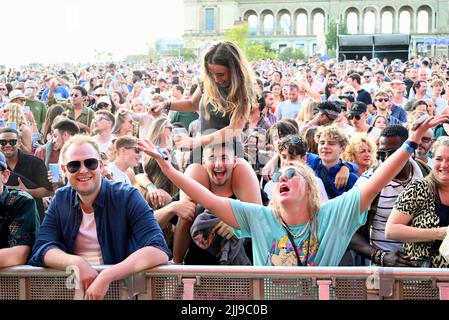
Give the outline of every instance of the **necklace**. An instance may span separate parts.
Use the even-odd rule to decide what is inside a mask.
[[[300,233],[295,235],[287,224],[282,220],[282,223],[287,232],[295,239],[301,238],[306,232],[306,231],[310,229],[310,221],[309,219],[305,227],[299,232]]]
[[[403,187],[405,187],[410,183],[412,179],[414,174],[414,170],[413,165],[409,162],[407,162],[407,166],[411,169],[410,170],[408,177],[404,180],[394,179],[391,180],[399,184]]]

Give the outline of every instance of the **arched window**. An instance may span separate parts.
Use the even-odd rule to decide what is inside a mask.
[[[407,34],[409,34],[411,29],[410,27],[411,21],[410,12],[405,10],[401,12],[399,18],[399,25],[400,33]]]
[[[375,30],[375,16],[374,12],[370,11],[369,11],[364,14],[364,33],[367,34],[374,34]]]
[[[264,34],[267,35],[271,35],[273,34],[274,26],[274,20],[273,15],[269,14],[264,17]]]
[[[258,20],[256,15],[253,14],[248,17],[248,23],[249,31],[250,35],[256,35],[257,33],[257,26]]]
[[[304,13],[299,13],[297,17],[296,26],[297,26],[296,31],[297,29],[297,35],[307,35],[307,15]]]
[[[286,13],[285,13],[281,16],[280,21],[280,31],[281,35],[290,35],[290,31],[291,23],[290,15]]]
[[[346,19],[347,21],[347,29],[349,34],[357,34],[358,32],[358,17],[357,13],[353,12],[349,12]]]
[[[391,11],[386,11],[382,13],[381,26],[381,33],[387,34],[391,34],[393,31],[393,15]]]
[[[313,17],[313,35],[315,35],[316,36],[321,34],[324,33],[324,22],[325,24],[324,15],[320,12],[316,13],[315,13]]]
[[[417,19],[417,32],[420,33],[428,33],[429,31],[429,13],[425,10],[421,10],[418,12]]]

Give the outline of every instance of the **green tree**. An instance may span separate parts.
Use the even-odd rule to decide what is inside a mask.
[[[166,56],[175,57],[181,56],[182,57],[186,60],[189,61],[198,59],[197,58],[197,57],[191,49],[183,48],[179,49],[181,50],[174,50],[167,53]]]
[[[276,55],[274,51],[271,48],[271,44],[269,41],[265,41],[262,43],[250,43],[248,39],[249,35],[249,28],[247,24],[240,24],[234,26],[226,32],[224,38],[237,44],[247,57],[248,61],[252,61],[266,58],[270,58],[274,59]]]
[[[247,24],[240,24],[234,26],[226,32],[224,38],[235,43],[239,46],[242,51],[246,52],[248,46],[248,42],[249,28]]]
[[[332,19],[329,23],[328,30],[326,34],[326,45],[328,52],[328,53],[333,51],[330,50],[334,50],[336,49],[337,37],[337,22],[333,20]],[[346,21],[345,21],[338,23],[338,34],[340,35],[344,35],[348,34],[347,26]]]
[[[257,43],[248,45],[247,50],[247,56],[248,60],[252,61],[257,60],[269,58],[274,59],[276,58],[276,53],[272,50],[267,50],[264,44],[260,44]]]
[[[297,49],[289,47],[284,49],[280,52],[279,53],[277,58],[280,60],[284,61],[295,60],[304,60],[306,57],[304,53],[301,49]]]

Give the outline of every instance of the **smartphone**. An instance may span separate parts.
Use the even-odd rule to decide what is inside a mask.
[[[411,129],[414,130],[416,130],[423,122],[429,118],[429,115],[425,114],[426,115],[423,115],[414,122]]]
[[[164,153],[162,149],[158,148],[157,150],[160,155],[161,155],[164,160],[168,160],[168,156]]]
[[[188,136],[188,133],[186,129],[182,127],[183,128],[173,128],[173,131],[174,135],[184,136]]]
[[[29,114],[30,112],[30,107],[28,106],[24,106],[23,108],[23,112]]]

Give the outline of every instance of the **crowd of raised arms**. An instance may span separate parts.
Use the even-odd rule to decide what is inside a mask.
[[[210,46],[198,63],[169,59],[143,64],[120,63],[32,67],[0,70],[0,268],[26,264],[65,270],[69,265],[78,268],[85,299],[102,299],[111,282],[136,272],[163,264],[286,266],[377,266],[447,268],[449,263],[440,247],[449,226],[449,63],[447,58],[413,56],[409,61],[371,59],[336,61],[311,57],[305,61],[248,60],[233,42],[221,41]],[[100,273],[94,267],[103,263],[111,266]]]

